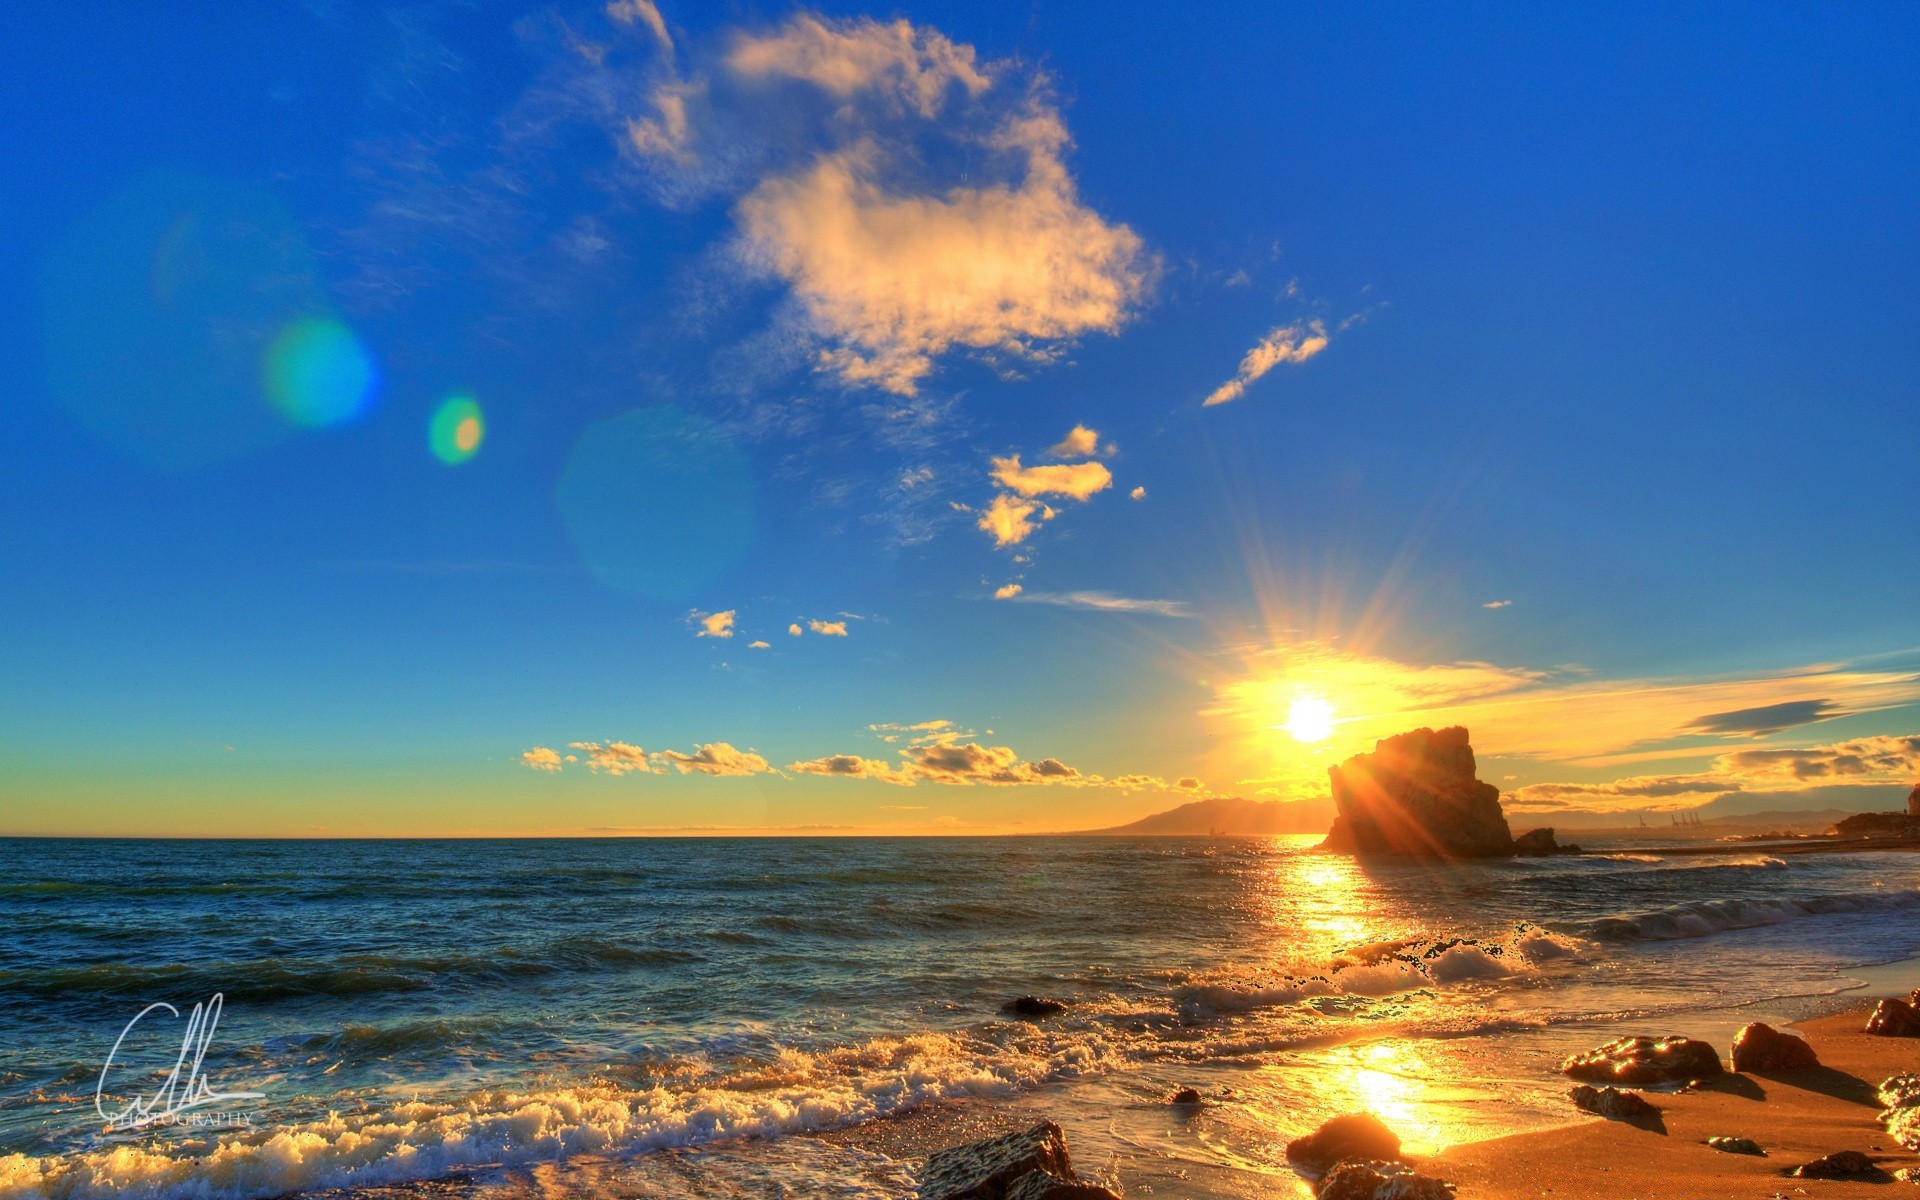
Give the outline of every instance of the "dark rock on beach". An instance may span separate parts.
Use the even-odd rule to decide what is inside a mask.
[[[1066,1011],[1068,1006],[1062,1001],[1028,995],[1022,995],[1006,1002],[1001,1008],[1001,1013],[1028,1019],[1038,1019],[1059,1014]]]
[[[1811,1179],[1846,1180],[1881,1179],[1886,1176],[1865,1154],[1855,1151],[1839,1151],[1785,1172],[1792,1177]]]
[[[1778,1031],[1763,1023],[1751,1023],[1740,1030],[1732,1044],[1731,1060],[1733,1071],[1767,1073],[1820,1065],[1814,1050],[1804,1039]]]
[[[1114,1200],[1112,1191],[1078,1177],[1073,1169],[1061,1128],[1048,1120],[1028,1130],[937,1151],[929,1155],[921,1175],[920,1192],[921,1200]]]
[[[1709,1043],[1681,1037],[1658,1039],[1642,1036],[1620,1039],[1566,1060],[1561,1069],[1563,1074],[1589,1082],[1639,1087],[1673,1084],[1714,1077],[1725,1073],[1717,1052]]]
[[[1475,759],[1465,727],[1452,727],[1436,731],[1423,728],[1382,740],[1371,754],[1357,754],[1328,771],[1337,816],[1321,849],[1338,853],[1395,855],[1443,859],[1498,857],[1514,854],[1514,841],[1501,809],[1497,787],[1477,780]]]
[[[1436,1178],[1423,1175],[1398,1162],[1363,1162],[1347,1161],[1337,1165],[1323,1179],[1317,1192],[1318,1200],[1452,1200],[1453,1186]]]
[[[1290,1161],[1311,1171],[1322,1173],[1342,1161],[1398,1160],[1400,1152],[1400,1138],[1368,1112],[1333,1117],[1321,1125],[1314,1133],[1294,1140],[1287,1145],[1286,1154]]]
[[[1202,1103],[1202,1096],[1195,1088],[1185,1087],[1174,1092],[1169,1099],[1169,1103],[1176,1106],[1196,1106]]]
[[[1636,1093],[1623,1091],[1613,1087],[1596,1088],[1586,1084],[1577,1084],[1568,1091],[1569,1098],[1576,1107],[1611,1120],[1634,1122],[1660,1119],[1661,1110]]]
[[[1920,1011],[1911,1001],[1889,998],[1879,1001],[1871,1012],[1865,1027],[1865,1032],[1871,1035],[1893,1037],[1920,1037]]]

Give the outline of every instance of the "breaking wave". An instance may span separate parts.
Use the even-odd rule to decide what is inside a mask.
[[[1884,912],[1920,907],[1920,890],[1884,890],[1868,892],[1830,893],[1795,899],[1718,899],[1674,905],[1641,914],[1605,917],[1562,927],[1567,931],[1591,940],[1611,942],[1662,941],[1709,936],[1727,931],[1788,923],[1810,917],[1839,913]]]

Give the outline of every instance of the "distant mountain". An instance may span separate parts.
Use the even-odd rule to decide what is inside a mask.
[[[1192,802],[1121,826],[1083,832],[1099,835],[1128,836],[1203,836],[1213,833],[1232,836],[1256,836],[1276,834],[1324,834],[1332,820],[1332,808],[1329,800],[1312,800],[1295,802],[1253,801],[1232,796]]]

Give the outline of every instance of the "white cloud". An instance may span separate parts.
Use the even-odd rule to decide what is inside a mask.
[[[1048,453],[1056,458],[1084,458],[1093,456],[1098,452],[1099,436],[1096,431],[1083,425],[1077,425],[1058,443],[1049,449]]]
[[[1217,406],[1240,398],[1248,386],[1282,363],[1303,363],[1325,349],[1329,341],[1324,324],[1317,319],[1303,324],[1297,323],[1278,327],[1271,331],[1244,356],[1235,377],[1217,388],[1204,399],[1203,406]]]
[[[1024,589],[1022,585],[1018,582],[1005,584],[994,591],[994,598],[1002,600],[1009,599],[1019,596]]]
[[[674,52],[674,43],[662,15],[653,0],[615,0],[607,4],[605,10],[609,18],[622,25],[644,24],[655,37],[665,52],[670,55]]]
[[[710,614],[697,611],[691,614],[691,619],[702,627],[695,635],[699,637],[730,638],[734,635],[734,626],[737,610],[728,610]]]
[[[1511,606],[1512,602],[1510,599],[1500,599],[1484,603],[1480,606],[1486,609],[1493,610],[1500,609]]]

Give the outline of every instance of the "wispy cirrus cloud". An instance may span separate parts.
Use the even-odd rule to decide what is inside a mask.
[[[1022,603],[1034,603],[1099,612],[1151,615],[1178,618],[1191,618],[1197,615],[1186,602],[1174,600],[1126,597],[1096,590],[1081,590],[1065,592],[1022,591],[1009,598]]]

